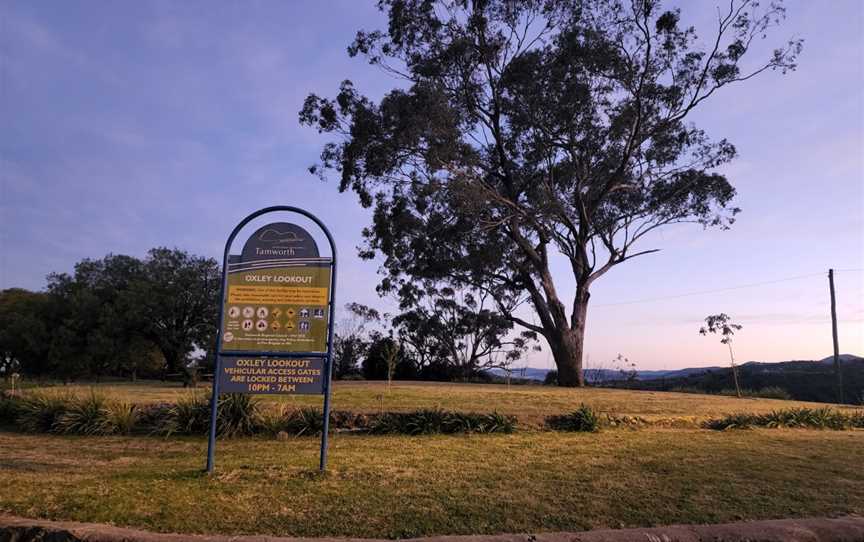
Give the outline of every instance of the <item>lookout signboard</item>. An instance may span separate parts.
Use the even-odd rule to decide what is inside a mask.
[[[324,429],[322,437],[320,468],[325,470],[329,411],[335,275],[335,245],[329,231],[314,215],[294,207],[279,206],[260,210],[243,220],[234,230],[226,243],[223,264],[220,322],[217,344],[217,364],[211,403],[211,422],[207,464],[208,473],[213,471],[218,401],[219,393],[292,394],[324,394]],[[303,228],[290,222],[273,222],[261,227],[250,236],[239,255],[230,255],[232,242],[241,229],[253,219],[265,214],[280,211],[292,212],[309,218],[319,226],[330,244],[330,257],[321,257],[315,238]]]
[[[239,257],[229,257],[227,287],[223,302],[223,312],[228,317],[222,321],[221,351],[263,351],[284,353],[307,352],[326,353],[332,258],[320,258],[317,245],[309,233],[295,224],[281,222],[266,225],[260,228],[249,238]]]

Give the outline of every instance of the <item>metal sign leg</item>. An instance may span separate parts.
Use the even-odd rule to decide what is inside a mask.
[[[328,354],[326,362],[326,384],[324,402],[322,437],[320,456],[319,469],[322,472],[326,471],[327,456],[329,436],[330,406],[331,400],[332,362],[332,358]]]
[[[217,356],[212,387],[210,424],[208,446],[206,469],[208,474],[212,474],[214,469],[215,456],[216,436],[218,413],[219,381],[219,375],[221,367],[221,361],[218,355]]]

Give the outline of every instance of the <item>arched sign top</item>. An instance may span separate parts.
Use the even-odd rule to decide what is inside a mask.
[[[301,215],[311,220],[322,230],[326,237],[330,246],[331,252],[331,258],[335,268],[336,258],[336,247],[335,242],[330,232],[323,222],[313,214],[303,209],[297,207],[280,205],[281,206],[273,206],[261,209],[252,213],[243,219],[234,229],[229,236],[225,245],[223,262],[227,263],[229,258],[229,252],[236,237],[245,226],[255,219],[263,215],[276,212],[287,212]]]
[[[241,255],[242,262],[315,258],[319,258],[319,252],[317,244],[311,234],[303,228],[293,223],[281,222],[275,222],[263,226],[253,233],[244,245]]]

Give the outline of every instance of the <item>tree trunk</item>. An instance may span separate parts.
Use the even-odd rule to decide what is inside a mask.
[[[731,365],[733,376],[734,383],[736,391],[736,396],[741,399],[741,391],[738,378],[737,367],[736,367],[733,353],[731,343],[727,343],[728,349],[729,347]]]
[[[585,326],[589,294],[586,289],[578,288],[573,312],[571,326],[556,331],[551,339],[547,337],[558,371],[558,385],[564,387],[584,387],[583,364]]]

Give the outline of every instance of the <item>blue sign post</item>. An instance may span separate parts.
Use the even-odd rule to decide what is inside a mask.
[[[213,380],[209,437],[206,469],[209,474],[214,471],[219,399],[220,393],[287,394],[324,394],[323,428],[319,467],[320,471],[326,470],[332,371],[332,353],[336,275],[336,247],[332,235],[319,219],[305,210],[289,206],[273,206],[252,213],[235,226],[226,243],[223,258],[219,319],[215,349],[216,367]],[[330,245],[330,257],[321,257],[315,240],[305,229],[293,223],[275,222],[261,227],[250,236],[239,255],[230,255],[233,240],[249,222],[263,215],[276,212],[287,212],[301,215],[311,220],[323,231]]]

